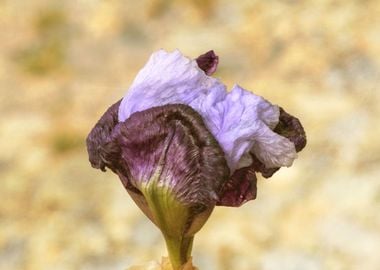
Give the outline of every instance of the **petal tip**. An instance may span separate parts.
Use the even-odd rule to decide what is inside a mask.
[[[212,49],[209,51],[201,55],[197,58],[196,57],[196,61],[200,69],[201,69],[209,76],[216,72],[217,67],[219,62],[219,58]]]

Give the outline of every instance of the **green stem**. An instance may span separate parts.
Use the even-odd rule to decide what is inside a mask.
[[[183,265],[189,260],[191,253],[193,241],[194,236],[188,237],[181,237],[181,238],[164,235],[168,252],[169,258],[173,268],[173,270],[180,270]]]

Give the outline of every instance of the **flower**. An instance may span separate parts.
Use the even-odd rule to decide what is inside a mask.
[[[211,213],[215,205],[238,206],[256,197],[256,172],[260,172],[264,177],[270,177],[282,166],[291,166],[298,153],[306,145],[306,137],[302,126],[298,119],[292,116],[279,107],[237,85],[228,93],[225,85],[211,75],[216,71],[219,59],[212,50],[193,60],[186,57],[177,50],[170,53],[160,49],[153,54],[137,75],[123,99],[111,106],[94,127],[87,138],[87,145],[90,161],[93,167],[103,170],[107,167],[118,175],[131,197],[142,210],[160,229],[164,235],[173,266],[177,269],[186,262],[190,255],[193,236],[203,225]]]

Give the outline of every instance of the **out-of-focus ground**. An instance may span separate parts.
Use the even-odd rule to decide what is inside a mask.
[[[269,180],[259,179],[258,198],[238,209],[218,208],[196,238],[193,255],[195,263],[201,270],[254,270],[380,269],[380,53],[380,0],[261,1],[231,1],[225,0],[181,1],[29,1],[0,1],[0,229],[0,269],[50,270],[83,269],[124,269],[131,265],[160,258],[166,254],[164,243],[157,229],[149,222],[132,202],[115,175],[92,169],[88,161],[84,142],[86,135],[106,108],[124,94],[133,78],[152,52],[160,48],[171,50],[178,48],[187,55],[194,57],[212,48],[220,55],[220,65],[217,74],[230,88],[235,82],[282,106],[302,120],[308,136],[308,145],[291,168],[282,170]]]

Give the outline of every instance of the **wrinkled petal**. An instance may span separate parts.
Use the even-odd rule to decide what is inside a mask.
[[[121,101],[120,99],[119,101],[112,105],[104,114],[96,124],[88,136],[86,140],[87,148],[90,162],[93,167],[105,171],[106,166],[112,169],[115,162],[116,161],[108,159],[104,156],[112,156],[111,152],[114,150],[105,148],[110,138],[110,136],[114,128],[118,123],[118,111]]]
[[[206,74],[210,76],[211,75],[216,71],[219,61],[219,57],[215,54],[213,50],[211,50],[206,53],[201,55],[197,58],[196,57],[196,61],[198,65]]]
[[[287,138],[273,132],[279,121],[280,109],[276,106],[271,104],[263,98],[235,85],[230,93],[227,93],[226,88],[220,81],[206,75],[198,65],[196,60],[191,60],[185,57],[177,50],[170,54],[162,50],[153,54],[144,68],[140,71],[128,92],[122,101],[119,110],[119,121],[123,122],[134,112],[144,110],[148,108],[167,104],[180,103],[189,105],[199,113],[203,118],[207,127],[216,138],[223,150],[231,173],[240,168],[245,167],[252,163],[250,151],[268,168],[274,168],[284,166],[290,166],[297,156],[294,144]]]
[[[189,106],[182,104],[173,104],[156,107],[132,114],[126,121],[115,123],[115,112],[119,103],[116,103],[105,113],[89,134],[87,141],[87,145],[92,165],[103,170],[108,167],[117,174],[134,201],[151,221],[158,226],[167,237],[178,239],[191,239],[184,242],[184,246],[190,245],[192,237],[203,225],[207,220],[219,199],[219,193],[230,174],[223,152],[215,138],[206,127],[200,115]]]
[[[124,175],[122,181],[128,181],[136,188],[149,181],[155,174],[160,178],[160,185],[169,186],[183,203],[196,203],[211,204],[218,199],[216,192],[220,190],[226,178],[229,174],[228,168],[224,158],[223,152],[218,143],[205,126],[200,115],[188,106],[180,104],[156,107],[140,112],[135,113],[124,122],[114,125],[113,115],[116,103],[106,113],[90,133],[87,146],[91,148],[94,143],[98,144],[96,155],[92,155],[90,159],[94,160],[98,168],[106,166]],[[107,132],[101,130],[104,126]],[[97,160],[102,160],[98,166]],[[109,133],[110,126],[114,127]],[[116,149],[110,152],[109,149]],[[106,132],[107,136],[103,136]]]
[[[295,117],[289,114],[282,108],[280,108],[280,113],[279,122],[275,128],[274,132],[290,140],[295,146],[296,152],[300,152],[306,145],[306,135],[303,127],[299,120]],[[252,161],[252,166],[255,171],[259,172],[266,178],[271,177],[274,173],[280,169],[279,167],[271,168],[268,167],[257,158],[254,153],[251,153]]]
[[[106,166],[117,173],[130,194],[143,211],[154,221],[147,202],[138,187],[138,183],[150,180],[156,169],[152,164],[158,161],[151,159],[158,156],[153,148],[162,153],[162,141],[151,149],[149,154],[141,154],[140,148],[136,149],[132,141],[127,148],[121,139],[134,137],[146,140],[141,136],[151,126],[157,129],[163,122],[152,123],[163,116],[158,116],[154,121],[148,117],[149,121],[144,120],[147,112],[162,105],[179,103],[188,105],[200,114],[207,128],[219,144],[223,151],[218,154],[220,158],[224,155],[231,173],[229,180],[222,184],[205,188],[209,191],[200,196],[216,201],[217,205],[238,206],[256,197],[256,172],[260,172],[266,178],[271,177],[281,166],[290,166],[297,156],[296,152],[302,150],[306,144],[306,136],[300,121],[277,106],[273,105],[263,98],[243,89],[236,84],[228,94],[225,86],[218,80],[206,75],[214,72],[218,63],[218,58],[212,50],[193,60],[186,58],[178,50],[170,54],[162,50],[153,54],[146,65],[138,74],[127,94],[123,99],[112,106],[98,122],[87,139],[88,150],[92,166],[104,170]],[[137,119],[135,115],[142,115],[143,128],[132,136],[121,133],[126,123],[133,124],[130,119]],[[194,202],[195,194],[206,187],[199,186],[191,195],[182,196],[188,201]],[[184,184],[176,194],[184,194],[188,186]],[[176,160],[169,160],[174,154],[168,157],[167,162],[175,164]],[[177,136],[182,130],[175,128]],[[175,145],[180,145],[183,141],[175,141]],[[166,138],[171,137],[165,133]],[[187,154],[192,152],[189,148]]]
[[[280,169],[280,167],[272,168],[268,168],[253,154],[251,154],[251,158],[252,162],[250,166],[257,172],[260,172],[263,177],[268,178],[270,177],[276,172]]]
[[[229,179],[224,186],[221,193],[220,198],[217,204],[219,206],[223,206],[238,207],[248,201],[256,199],[257,189],[257,179],[255,174],[255,170],[251,167],[245,167],[236,170]]]
[[[226,154],[226,158],[232,172],[251,163],[248,154],[252,150],[255,154],[267,167],[290,166],[296,157],[296,153],[294,148],[294,144],[286,138],[274,133],[271,129],[277,125],[279,117],[279,108],[271,104],[263,98],[245,90],[236,84],[230,93],[224,96],[224,99],[216,102],[213,105],[207,104],[207,100],[202,104],[190,105],[200,112],[211,131],[217,139]]]
[[[248,201],[256,198],[257,189],[256,186],[256,177],[255,172],[260,172],[264,178],[269,178],[281,168],[279,167],[269,168],[263,162],[259,160],[252,150],[249,153],[249,158],[245,157],[245,161],[240,161],[241,164],[245,164],[245,167],[237,169],[226,183],[223,188],[217,205],[226,206],[238,207]],[[297,118],[289,114],[282,108],[280,108],[280,115],[278,124],[274,127],[274,132],[290,140],[294,145],[297,152],[301,151],[306,145],[306,135],[303,126]]]
[[[201,96],[205,96],[212,91],[221,92],[225,92],[225,86],[218,81],[217,79],[207,76],[203,70],[199,68],[197,62],[184,56],[177,50],[171,53],[169,53],[163,50],[159,50],[151,55],[150,59],[137,75],[126,95],[123,99],[119,108],[119,121],[123,123],[132,113],[145,110],[152,107],[170,104],[189,104]]]
[[[280,108],[280,115],[279,122],[275,128],[274,131],[278,134],[287,138],[294,143],[297,152],[301,151],[306,145],[307,140],[306,139],[306,135],[303,127],[300,121],[295,117],[286,112],[283,108]]]
[[[258,131],[255,135],[255,142],[251,150],[260,161],[264,163],[267,168],[273,168],[285,166],[290,167],[297,156],[294,144],[288,139],[274,132],[266,126],[262,125],[258,130]]]
[[[205,126],[200,115],[188,106],[179,104],[151,108],[145,111],[136,113],[124,122],[119,124],[113,135],[122,149],[122,156],[129,168],[131,180],[136,187],[150,180],[154,174],[159,178],[160,185],[169,186],[183,203],[195,203],[210,204],[217,199],[216,191],[220,189],[229,173],[224,159],[222,150],[217,142]]]

